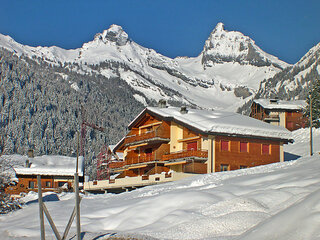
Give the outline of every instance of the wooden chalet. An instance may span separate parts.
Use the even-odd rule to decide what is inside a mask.
[[[259,120],[269,123],[273,125],[280,126],[284,127],[291,131],[297,130],[297,129],[305,127],[307,123],[307,118],[303,116],[303,110],[306,106],[306,101],[302,100],[297,100],[287,101],[275,99],[257,99],[253,101],[251,107],[251,111],[250,116]]]
[[[161,182],[168,181],[175,176],[181,178],[191,175],[233,170],[252,167],[277,162],[284,161],[283,145],[291,141],[291,132],[284,128],[274,126],[252,118],[235,113],[220,111],[213,111],[171,107],[147,107],[128,125],[129,132],[115,147],[115,151],[123,152],[124,160],[110,164],[111,172],[120,174],[114,179],[85,183],[85,191],[107,190],[121,186],[124,188],[132,186],[140,186],[154,184]]]
[[[37,176],[40,175],[41,179],[42,191],[52,191],[56,192],[65,191],[71,190],[73,188],[75,168],[76,164],[76,158],[63,156],[42,156],[31,158],[24,156],[14,156],[16,164],[14,167],[14,174],[12,183],[6,187],[5,192],[12,195],[18,195],[21,193],[27,193],[31,191],[38,191],[37,182]],[[79,181],[83,183],[84,177],[83,175],[84,171],[83,157],[79,157],[79,166],[78,170],[79,176]]]

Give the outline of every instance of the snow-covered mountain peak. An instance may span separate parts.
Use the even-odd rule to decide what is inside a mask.
[[[98,40],[105,42],[109,41],[114,42],[119,46],[122,46],[126,44],[128,40],[128,34],[123,30],[121,26],[113,24],[113,25],[110,26],[109,29],[103,31],[103,33],[96,34],[95,38],[96,42]]]
[[[234,31],[228,31],[224,29],[224,24],[220,22],[216,26],[205,43],[204,48],[202,52],[202,63],[205,68],[211,67],[215,64],[223,63],[228,62],[237,62],[243,65],[249,64],[260,67],[265,66],[270,66],[272,65],[280,69],[290,66],[288,64],[271,55],[268,54],[261,50],[250,37],[246,36],[240,32]]]
[[[224,24],[221,22],[219,22],[214,29],[212,33],[217,33],[225,31],[224,28]]]
[[[224,30],[224,23],[218,23],[210,35],[201,54],[195,58],[189,57],[171,59],[158,53],[154,50],[143,47],[131,40],[121,26],[112,25],[107,29],[95,35],[92,41],[83,44],[81,48],[67,50],[57,47],[32,47],[18,43],[9,37],[0,34],[0,46],[19,55],[24,55],[32,58],[37,57],[40,64],[42,60],[58,66],[63,64],[71,70],[82,74],[95,72],[104,76],[109,79],[117,78],[125,81],[138,93],[134,95],[136,99],[146,105],[149,100],[155,100],[164,99],[209,109],[214,108],[224,108],[232,111],[238,107],[258,90],[261,80],[273,77],[283,67],[289,65],[264,52],[256,46],[253,40],[239,32]]]
[[[302,66],[301,67],[305,65],[310,61],[312,61],[314,62],[318,60],[320,55],[320,43],[319,43],[313,47],[294,65],[298,66]],[[312,59],[314,60],[311,60]]]

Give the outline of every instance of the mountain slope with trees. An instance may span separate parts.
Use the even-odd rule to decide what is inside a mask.
[[[259,89],[254,97],[255,99],[264,98],[273,98],[278,97],[279,99],[288,100],[299,99],[303,100],[307,99],[310,90],[316,85],[317,85],[320,79],[320,43],[309,50],[297,63],[292,66],[286,68],[282,71],[276,74],[271,78],[263,80],[260,85]],[[249,114],[252,100],[251,100],[237,110],[245,114]]]
[[[85,147],[88,158],[87,164],[90,165],[90,160],[100,149],[105,144],[115,144],[125,133],[127,124],[131,121],[132,116],[136,115],[143,109],[143,105],[132,96],[136,93],[117,77],[108,78],[97,74],[80,74],[58,66],[51,65],[45,62],[21,56],[19,57],[4,49],[0,49],[0,113],[0,127],[3,135],[6,139],[6,146],[0,146],[6,154],[18,153],[23,154],[31,147],[35,150],[36,155],[49,154],[75,155],[77,146],[77,133],[80,129],[81,115],[81,104],[86,109],[86,120],[107,129],[104,133],[88,128]]]

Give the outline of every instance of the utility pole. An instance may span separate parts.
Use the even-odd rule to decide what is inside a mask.
[[[78,168],[79,162],[78,164],[79,158],[79,131],[77,134],[77,157],[76,168],[76,172],[74,175],[74,179],[75,197],[75,204],[76,220],[77,236],[77,240],[81,240],[81,233],[80,216],[80,204],[79,187],[79,183]]]
[[[310,114],[309,118],[310,122],[310,156],[314,155],[313,154],[313,138],[312,129],[313,123],[312,110],[313,112],[312,105],[312,95],[310,92],[309,97],[309,108]]]

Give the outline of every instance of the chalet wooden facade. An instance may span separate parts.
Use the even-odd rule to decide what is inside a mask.
[[[297,129],[305,127],[307,123],[307,118],[303,116],[303,109],[305,108],[306,104],[305,100],[286,101],[275,99],[255,99],[251,106],[251,111],[250,116],[257,119],[277,126],[281,126],[286,128],[291,131],[297,130]]]
[[[44,192],[51,191],[55,192],[72,190],[73,186],[74,178],[73,176],[64,176],[54,175],[56,176],[50,175],[41,175],[41,181],[42,191]],[[24,174],[17,174],[16,176],[18,180],[18,182],[14,184],[12,184],[6,187],[5,192],[12,195],[18,195],[21,193],[27,193],[31,191],[36,191],[36,193],[38,189],[37,182],[37,175],[35,174],[26,175]]]
[[[69,157],[63,156],[41,156],[33,158],[29,158],[22,156],[16,162],[21,164],[17,164],[14,168],[14,180],[10,185],[6,187],[5,192],[12,195],[18,195],[21,193],[27,193],[31,191],[38,191],[37,180],[37,176],[40,175],[41,177],[41,184],[43,192],[52,191],[57,192],[64,191],[68,191],[73,189],[76,158]],[[84,177],[83,175],[84,171],[83,158],[82,157],[78,160],[80,161],[78,170],[79,176],[79,181],[83,183]]]
[[[198,174],[232,170],[279,162],[284,160],[283,145],[291,141],[291,135],[288,130],[267,124],[252,118],[238,114],[219,111],[213,111],[168,107],[148,107],[135,118],[128,127],[130,132],[116,145],[115,150],[123,152],[124,160],[110,165],[111,171],[120,174],[117,178],[141,176],[145,178],[155,174],[175,172]]]

